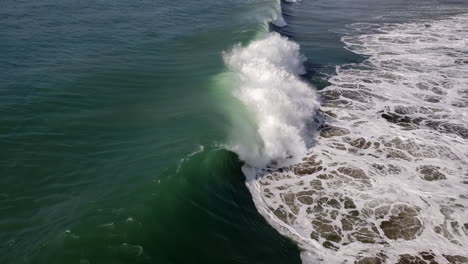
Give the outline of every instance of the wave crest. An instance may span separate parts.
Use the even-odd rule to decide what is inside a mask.
[[[273,161],[284,163],[287,160],[292,162],[305,154],[310,140],[305,128],[312,118],[319,104],[315,90],[300,79],[300,75],[306,73],[303,64],[306,59],[300,52],[300,48],[298,44],[276,33],[269,33],[266,37],[255,41],[244,47],[239,45],[235,46],[232,50],[224,54],[224,60],[226,64],[235,74],[233,95],[243,103],[254,123],[250,133],[254,133],[248,140],[245,136],[233,136],[231,140],[230,149],[238,154],[241,159],[251,166],[262,167]],[[256,138],[255,142],[251,142],[252,138]]]

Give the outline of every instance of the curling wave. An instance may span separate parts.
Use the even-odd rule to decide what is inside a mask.
[[[307,128],[319,104],[315,90],[300,79],[300,75],[305,73],[303,65],[305,58],[300,52],[300,48],[298,44],[276,33],[268,33],[265,37],[254,41],[245,47],[238,45],[224,55],[225,63],[235,75],[232,94],[243,103],[254,122],[249,138],[233,136],[230,149],[238,154],[248,165],[261,168],[272,162],[284,163],[296,161],[306,153],[310,139]],[[257,139],[252,143],[251,138]]]

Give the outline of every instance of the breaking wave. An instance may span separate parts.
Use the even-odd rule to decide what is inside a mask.
[[[253,122],[249,134],[233,135],[229,148],[238,154],[241,159],[251,166],[261,168],[272,162],[293,162],[305,155],[310,141],[308,126],[319,104],[314,89],[300,79],[300,75],[305,73],[303,65],[305,58],[301,55],[298,44],[276,33],[269,33],[259,39],[252,42],[246,46],[237,45],[231,51],[224,53],[224,59],[226,64],[234,74],[232,93],[246,108],[248,114]],[[248,122],[247,118],[236,125],[238,126],[246,126]],[[235,131],[241,130],[235,127]]]

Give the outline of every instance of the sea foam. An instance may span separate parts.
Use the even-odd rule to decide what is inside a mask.
[[[229,148],[238,154],[241,160],[245,161],[248,165],[261,168],[273,161],[278,163],[293,162],[304,155],[310,142],[309,132],[306,128],[319,104],[314,89],[300,79],[300,75],[306,73],[303,64],[305,57],[301,55],[299,45],[276,33],[268,33],[263,38],[256,40],[245,46],[237,45],[230,51],[224,54],[225,63],[235,75],[232,93],[243,104],[254,123],[251,135],[233,136]]]
[[[341,66],[330,80],[331,85],[320,91],[323,101],[321,108],[324,122],[319,124],[316,144],[298,164],[277,169],[257,169],[244,167],[243,171],[248,177],[247,185],[259,211],[278,231],[294,240],[303,250],[301,256],[304,263],[426,263],[460,263],[468,263],[468,161],[468,36],[468,15],[460,15],[451,18],[410,23],[378,24],[357,23],[349,26],[350,32],[342,40],[349,51],[369,56],[363,63]]]

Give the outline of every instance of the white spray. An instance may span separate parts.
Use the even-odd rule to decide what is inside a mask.
[[[225,62],[236,75],[233,95],[245,105],[254,122],[254,128],[256,135],[250,135],[250,139],[233,136],[230,148],[244,161],[250,166],[263,167],[272,161],[283,162],[287,159],[292,162],[301,157],[306,153],[309,138],[306,134],[306,125],[312,118],[318,106],[318,102],[315,90],[300,79],[300,75],[305,73],[303,65],[305,58],[300,54],[299,45],[276,33],[269,33],[264,38],[254,41],[245,47],[239,45],[234,47],[231,51],[224,54]],[[256,138],[255,142],[251,142],[251,138]]]

